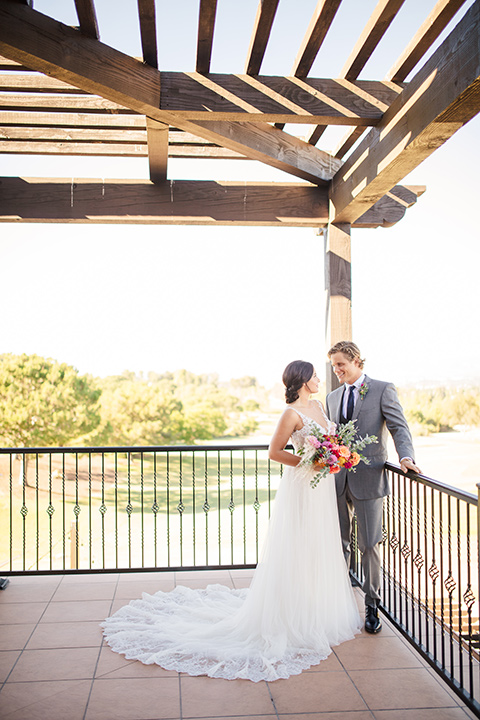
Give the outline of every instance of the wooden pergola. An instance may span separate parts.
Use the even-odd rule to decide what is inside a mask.
[[[191,72],[164,72],[158,68],[157,24],[162,5],[154,0],[137,0],[143,58],[133,58],[101,42],[94,0],[74,0],[79,27],[70,27],[35,10],[31,0],[0,0],[0,153],[18,154],[149,157],[150,180],[96,180],[0,177],[0,222],[268,225],[321,228],[325,236],[327,305],[326,344],[351,336],[351,228],[389,227],[399,221],[425,188],[399,185],[403,178],[480,111],[480,0],[475,1],[423,66],[424,57],[466,0],[438,0],[420,28],[411,27],[412,39],[394,65],[378,80],[358,80],[363,68],[401,8],[405,0],[379,0],[337,78],[318,79],[308,75],[343,0],[318,0],[289,76],[261,75],[261,69],[280,0],[260,0],[242,74],[210,73],[217,0],[199,0],[196,66]],[[292,175],[292,183],[168,180],[168,158],[254,159]],[[346,133],[334,153],[317,147],[329,125],[345,126]],[[290,124],[310,125],[309,135],[303,140],[287,131]],[[328,371],[327,386],[336,381]]]

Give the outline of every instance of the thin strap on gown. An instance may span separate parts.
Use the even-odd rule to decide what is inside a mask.
[[[314,400],[319,406],[325,421],[325,428],[320,423],[310,416],[303,413],[301,411],[290,405],[291,409],[293,409],[301,418],[314,423],[320,427],[327,433],[332,432],[336,425],[331,421],[329,419],[326,414],[322,404],[319,400],[315,399]]]

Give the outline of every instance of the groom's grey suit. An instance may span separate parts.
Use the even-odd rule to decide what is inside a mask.
[[[400,460],[407,458],[414,459],[412,439],[394,384],[371,379],[365,375],[364,384],[368,389],[364,395],[357,398],[352,418],[355,422],[358,436],[376,435],[379,442],[368,445],[362,453],[370,460],[369,466],[362,462],[356,468],[356,472],[342,470],[335,475],[340,524],[345,558],[349,566],[352,517],[354,508],[357,516],[358,538],[362,559],[365,599],[366,605],[376,606],[380,602],[381,566],[379,544],[382,539],[382,520],[383,498],[390,493],[388,478],[384,466],[387,456],[387,446],[388,430],[391,434]],[[329,418],[338,424],[343,421],[342,411],[344,391],[343,385],[327,396],[326,407]]]

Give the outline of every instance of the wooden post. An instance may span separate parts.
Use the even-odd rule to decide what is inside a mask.
[[[351,225],[329,223],[324,230],[325,258],[326,321],[325,326],[326,352],[339,340],[352,340],[351,285]],[[327,394],[340,385],[332,370],[330,363],[327,360],[326,371],[326,384]]]

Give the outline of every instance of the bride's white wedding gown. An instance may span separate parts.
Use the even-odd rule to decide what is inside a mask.
[[[171,592],[143,593],[142,599],[132,601],[102,623],[106,640],[114,651],[147,664],[157,664],[168,670],[225,679],[274,680],[296,674],[326,658],[332,647],[353,638],[362,626],[343,556],[338,520],[334,475],[327,475],[314,490],[309,484],[314,472],[309,468],[286,467],[277,492],[262,556],[249,589],[234,590],[220,585],[210,585],[205,589],[195,589],[179,586]],[[304,426],[292,434],[292,442],[297,451],[316,421],[300,413]]]

